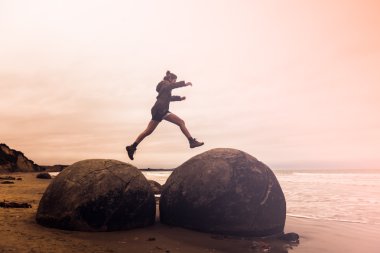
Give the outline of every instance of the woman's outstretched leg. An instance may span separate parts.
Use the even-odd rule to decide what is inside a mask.
[[[132,145],[126,147],[126,149],[128,153],[129,158],[132,160],[134,159],[133,156],[137,148],[137,146],[144,138],[148,136],[153,132],[160,122],[158,121],[151,120],[148,125],[146,129],[140,134]]]
[[[164,119],[179,126],[182,132],[186,137],[189,140],[190,148],[194,148],[200,146],[201,146],[205,143],[201,142],[199,142],[194,138],[193,138],[186,127],[185,123],[181,118],[176,115],[172,113],[170,113],[164,117]]]
[[[148,124],[147,128],[138,136],[135,142],[135,143],[139,144],[144,138],[148,136],[153,132],[160,122],[159,121],[151,120]]]

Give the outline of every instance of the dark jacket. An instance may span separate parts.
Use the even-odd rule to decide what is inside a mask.
[[[173,89],[186,86],[186,82],[182,81],[174,83],[171,83],[165,80],[163,80],[157,85],[156,90],[159,94],[158,94],[156,103],[154,105],[151,110],[153,118],[154,119],[158,119],[164,117],[167,112],[169,112],[169,105],[171,101],[181,101],[181,97],[179,96],[172,96],[171,92]]]

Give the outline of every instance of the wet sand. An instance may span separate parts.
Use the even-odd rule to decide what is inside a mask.
[[[117,252],[161,252],[165,253],[188,252],[261,252],[290,252],[315,253],[330,252],[334,253],[341,252],[354,252],[379,253],[380,249],[376,240],[380,237],[380,226],[375,225],[348,223],[329,221],[311,220],[291,217],[287,217],[285,232],[297,232],[300,236],[300,245],[292,245],[276,240],[263,240],[252,238],[230,237],[197,232],[180,228],[167,226],[158,222],[158,216],[154,226],[126,231],[112,232],[101,232],[93,233],[89,232],[67,231],[48,228],[39,225],[34,221],[39,201],[50,180],[36,178],[36,173],[16,173],[9,176],[22,177],[22,181],[14,181],[16,184],[0,184],[0,200],[23,202],[31,204],[32,208],[25,209],[9,208],[0,208],[0,252]],[[265,247],[260,246],[268,243],[271,248],[267,251]]]

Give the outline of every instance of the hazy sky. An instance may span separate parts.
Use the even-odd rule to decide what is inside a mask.
[[[189,149],[187,141],[177,126],[163,121],[154,133],[140,144],[133,164],[138,167],[171,168],[179,165],[196,154],[217,147],[229,147],[245,151],[273,168],[380,168],[380,3],[375,0],[313,0],[263,1],[245,0],[231,1],[211,0],[118,1],[38,0],[30,1],[0,0],[0,141],[24,153],[38,164],[69,164],[83,159],[107,158],[130,162],[125,153],[125,144],[131,144],[151,119],[150,110],[157,94],[155,88],[168,69],[176,73],[180,80],[191,81],[194,86],[174,90],[172,94],[186,96],[188,100],[171,103],[171,111],[184,119],[193,136],[205,142],[205,146],[197,149]]]

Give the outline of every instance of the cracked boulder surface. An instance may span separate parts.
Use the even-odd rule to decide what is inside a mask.
[[[162,223],[207,232],[234,235],[260,236],[275,236],[283,233],[286,215],[286,201],[281,188],[274,174],[269,167],[250,155],[240,150],[223,148],[210,150],[193,157],[174,170],[163,187],[160,202],[160,219]]]
[[[37,212],[36,219],[37,223],[45,226],[69,230],[90,231],[106,231],[125,230],[154,224],[156,207],[154,195],[149,182],[137,168],[129,164],[114,160],[93,159],[78,162],[64,169],[51,183],[47,188],[40,202]]]

